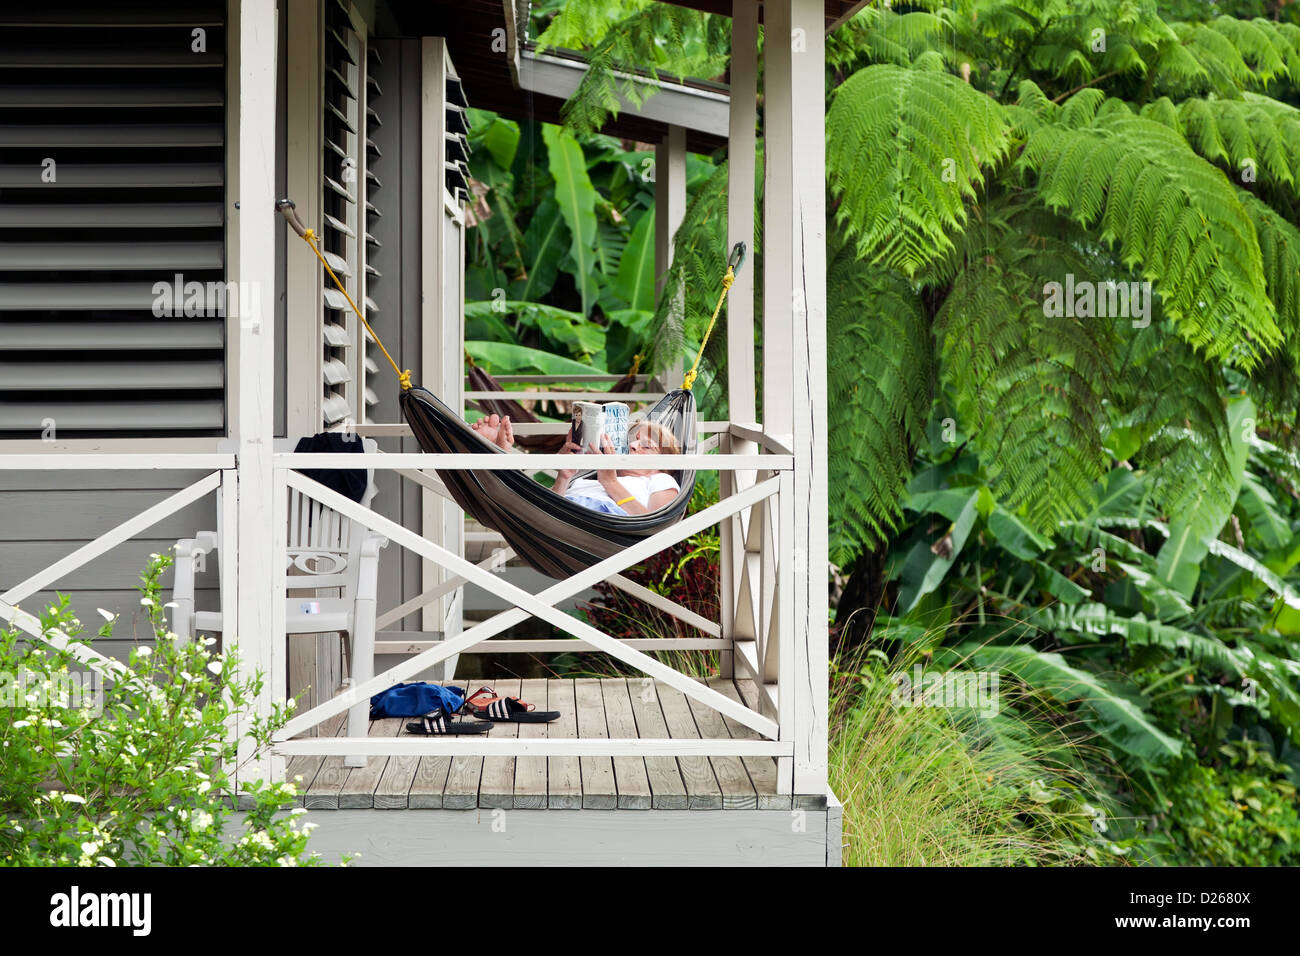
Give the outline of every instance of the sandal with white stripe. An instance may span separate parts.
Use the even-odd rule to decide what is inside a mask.
[[[420,717],[417,721],[405,724],[407,731],[412,734],[429,736],[481,734],[489,730],[491,726],[465,721],[454,721],[448,720],[444,710],[436,707],[434,710]]]
[[[537,711],[535,705],[524,702],[516,697],[497,696],[494,689],[484,686],[466,699],[461,711],[482,720],[496,722],[534,723],[551,722],[562,716],[558,711]]]

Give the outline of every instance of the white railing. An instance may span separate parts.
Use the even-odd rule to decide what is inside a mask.
[[[485,588],[515,606],[417,651],[397,665],[292,718],[273,739],[273,755],[437,755],[653,756],[657,755],[770,756],[778,759],[778,792],[791,793],[796,734],[812,731],[795,725],[800,689],[795,642],[781,638],[793,633],[792,603],[779,597],[792,588],[793,494],[793,457],[788,439],[766,435],[758,425],[700,422],[704,449],[718,448],[715,454],[607,456],[609,466],[719,471],[722,500],[591,567],[532,595],[495,573],[505,554],[477,564],[299,474],[295,469],[355,469],[355,455],[271,454],[272,528],[285,527],[290,487],[431,561],[452,577],[442,585],[379,615],[379,622],[393,622],[468,583]],[[376,694],[462,652],[599,651],[610,655],[753,730],[761,739],[628,738],[622,739],[373,738],[297,736]],[[14,605],[204,495],[216,492],[229,517],[222,524],[223,611],[246,589],[269,589],[261,600],[276,608],[286,602],[285,534],[272,535],[272,552],[253,564],[273,570],[269,579],[241,579],[235,569],[250,562],[239,550],[233,513],[240,464],[236,455],[26,454],[0,457],[0,470],[211,470],[209,474],[103,534],[66,557],[0,594],[0,616],[40,639],[47,639],[35,618]],[[646,558],[716,524],[721,527],[721,620],[714,622],[625,578],[622,572]],[[557,604],[603,580],[698,629],[703,637],[620,640],[558,609]],[[449,498],[433,469],[511,470],[522,466],[520,458],[489,453],[460,455],[378,454],[367,465],[393,472]],[[721,651],[724,676],[751,677],[759,690],[756,710],[670,667],[648,651],[700,649]],[[282,635],[242,634],[236,639],[248,660],[270,660],[272,676],[287,673],[287,642]],[[496,635],[533,616],[572,636],[568,639],[541,641],[492,640]],[[527,456],[528,471],[571,466],[572,456],[538,454]],[[403,434],[404,425],[357,426],[361,434]],[[268,680],[263,706],[286,691]],[[564,429],[562,424],[522,426],[541,431]]]

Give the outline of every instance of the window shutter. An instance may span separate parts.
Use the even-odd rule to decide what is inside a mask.
[[[364,197],[360,144],[364,122],[361,109],[363,44],[341,3],[326,3],[324,56],[323,247],[328,262],[353,299],[362,305],[361,241]],[[360,385],[356,370],[356,343],[363,333],[345,298],[322,269],[324,283],[323,350],[321,365],[323,395],[322,416],[325,427],[358,418],[357,397]]]
[[[6,5],[0,13],[0,438],[62,438],[224,434],[225,428],[225,265],[225,2],[211,0],[148,5],[47,1]]]

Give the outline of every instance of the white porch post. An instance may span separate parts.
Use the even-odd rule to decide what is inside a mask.
[[[231,269],[240,289],[248,291],[236,298],[251,307],[238,317],[238,398],[233,425],[238,447],[237,555],[233,579],[228,575],[224,584],[236,587],[236,621],[228,622],[225,631],[241,649],[245,674],[260,669],[267,678],[256,708],[257,715],[268,716],[272,699],[285,696],[283,598],[274,594],[272,441],[273,437],[275,260],[274,246],[278,221],[274,210],[277,23],[276,4],[263,0],[241,0],[238,21],[238,209],[226,210],[236,224],[237,242]],[[283,773],[283,758],[267,758],[249,766],[246,777],[270,780]]]
[[[447,49],[445,39],[425,36],[421,41],[421,149],[423,174],[421,184],[421,364],[415,379],[458,412],[463,412],[465,365],[464,361],[462,265],[464,260],[462,231],[449,230],[446,196],[442,166],[445,149]],[[423,534],[429,541],[462,554],[463,519],[459,507],[427,488],[422,493]],[[462,591],[454,591],[422,609],[421,628],[427,632],[444,632],[450,617],[454,631]],[[431,590],[451,577],[431,560],[422,562],[422,590]],[[445,676],[452,677],[457,659],[453,657],[446,663]]]
[[[727,355],[729,420],[749,424],[757,422],[754,382],[753,303],[754,205],[756,125],[757,113],[757,47],[758,5],[750,0],[733,0],[729,111],[728,180],[728,251],[738,242],[744,242],[750,260],[737,276],[727,299]],[[725,520],[720,529],[720,604],[723,638],[734,642],[737,636],[735,615],[745,551],[743,525],[739,515]],[[754,481],[753,473],[720,472],[720,493],[724,498]],[[719,655],[720,676],[733,676],[733,652],[725,651]],[[735,450],[730,435],[722,435],[720,451],[725,454]]]
[[[795,794],[824,794],[827,781],[827,535],[825,330],[826,306],[824,108],[824,10],[821,0],[767,0],[763,6],[766,26],[765,119],[766,146],[764,216],[764,426],[769,433],[791,434],[795,453],[793,542],[780,541],[781,562],[793,560],[793,574],[783,574],[779,602],[791,604],[792,633],[780,633],[783,665],[787,660],[792,671],[781,670],[779,696],[781,735],[794,740],[793,781]]]
[[[657,304],[664,294],[681,295],[682,289],[665,289],[665,274],[672,263],[672,242],[684,216],[686,204],[686,151],[685,128],[670,125],[667,136],[655,148],[655,299]],[[664,384],[668,387],[679,387],[683,372],[683,357],[678,354],[666,371],[667,380]]]

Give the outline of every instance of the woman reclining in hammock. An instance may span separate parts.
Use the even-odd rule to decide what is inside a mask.
[[[672,475],[656,469],[599,470],[595,479],[573,479],[578,469],[559,470],[553,490],[570,500],[596,511],[618,515],[640,515],[659,510],[672,502],[679,492],[679,485]],[[672,432],[657,422],[643,421],[634,425],[629,436],[629,449],[632,454],[680,454],[680,444]],[[509,452],[513,446],[513,432],[509,417],[500,417],[495,414],[476,421],[471,427],[483,437]],[[602,449],[589,446],[589,454],[615,454],[607,436],[602,435]],[[578,444],[568,439],[559,453],[573,453],[582,451]]]

